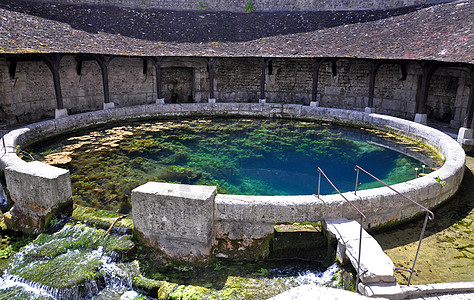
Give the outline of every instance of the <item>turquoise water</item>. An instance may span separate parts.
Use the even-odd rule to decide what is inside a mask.
[[[216,185],[220,193],[262,195],[292,195],[317,193],[318,166],[323,170],[341,191],[354,190],[355,176],[354,165],[359,165],[390,184],[411,180],[420,172],[429,173],[438,163],[419,147],[404,140],[377,131],[322,123],[261,119],[200,119],[198,120],[152,121],[137,123],[131,123],[93,129],[66,137],[39,143],[28,149],[36,158],[70,170],[75,200],[82,204],[126,213],[130,210],[129,197],[132,189],[148,181],[159,181],[192,184]],[[360,175],[359,189],[380,186],[365,175]],[[335,192],[323,179],[320,193],[326,194]]]

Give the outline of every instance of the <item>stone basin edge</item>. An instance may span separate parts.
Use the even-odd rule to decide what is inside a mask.
[[[433,208],[452,196],[458,189],[463,177],[465,165],[465,153],[459,144],[449,136],[433,128],[413,122],[390,116],[359,111],[291,104],[259,103],[193,103],[181,104],[144,105],[110,109],[88,112],[36,123],[14,130],[4,136],[6,149],[0,144],[0,170],[23,169],[27,163],[17,156],[15,149],[55,135],[78,129],[120,120],[146,119],[163,117],[240,116],[295,119],[313,121],[323,121],[390,131],[421,143],[434,151],[445,160],[444,165],[439,169],[425,176],[391,186],[396,190],[429,208]],[[256,239],[264,237],[273,231],[273,224],[280,222],[318,221],[327,218],[344,218],[360,220],[360,216],[338,195],[322,195],[319,199],[314,195],[288,196],[257,196],[217,194],[215,200],[215,238],[224,237],[231,239]],[[422,212],[420,208],[412,204],[387,188],[384,187],[361,191],[344,193],[345,197],[361,209],[368,218],[363,227],[370,228],[392,224],[409,219]],[[446,182],[443,186],[436,178]],[[236,226],[236,222],[242,225],[249,226]]]

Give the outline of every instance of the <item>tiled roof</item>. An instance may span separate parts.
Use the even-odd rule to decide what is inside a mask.
[[[464,0],[421,8],[387,12],[335,13],[309,12],[303,13],[264,13],[236,14],[220,12],[177,12],[157,10],[142,11],[122,8],[41,4],[50,14],[41,14],[38,7],[28,10],[28,6],[7,6],[11,3],[22,3],[22,1],[4,0],[0,5],[0,53],[89,53],[136,56],[210,56],[233,57],[351,57],[356,58],[433,60],[451,62],[474,63],[474,1]],[[313,21],[319,13],[320,21]],[[94,23],[89,20],[103,20]],[[387,16],[401,13],[397,16]]]

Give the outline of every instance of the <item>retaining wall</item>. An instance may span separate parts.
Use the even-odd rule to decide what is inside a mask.
[[[48,0],[48,2],[87,4],[112,5],[117,5],[131,7],[172,9],[183,10],[206,10],[229,11],[241,12],[264,11],[299,11],[322,10],[355,10],[378,9],[386,9],[430,3],[435,1],[419,0],[344,0],[282,0],[278,1],[272,0]],[[46,2],[46,0],[30,0],[33,1]],[[251,7],[248,3],[252,3]]]
[[[389,116],[346,110],[288,104],[216,103],[218,104],[187,104],[145,105],[97,111],[75,115],[64,118],[36,123],[11,132],[5,136],[6,152],[0,160],[1,170],[19,168],[26,163],[18,158],[14,150],[17,145],[22,146],[46,137],[90,125],[127,119],[180,116],[196,117],[203,116],[248,116],[278,118],[294,118],[308,120],[319,120],[391,131],[422,143],[431,148],[445,160],[444,165],[439,169],[421,178],[394,185],[395,189],[423,205],[432,208],[450,197],[457,191],[463,176],[465,161],[464,151],[455,140],[432,128],[409,121]],[[325,195],[318,198],[314,195],[294,196],[261,196],[227,195],[218,194],[215,198],[213,217],[215,240],[218,255],[226,257],[238,257],[247,255],[241,249],[256,251],[256,256],[266,256],[265,247],[259,252],[256,250],[262,246],[273,233],[275,223],[286,222],[318,221],[327,218],[338,218],[359,219],[358,214],[337,195]],[[421,212],[419,208],[385,187],[360,191],[355,196],[352,192],[344,193],[346,197],[362,210],[368,216],[364,227],[377,227],[408,219]],[[150,218],[160,217],[161,210],[147,210],[142,212]],[[15,183],[7,181],[7,189],[13,189],[9,185]],[[193,212],[187,212],[186,217],[192,218]],[[438,180],[447,181],[443,187]],[[5,152],[1,147],[0,153]]]

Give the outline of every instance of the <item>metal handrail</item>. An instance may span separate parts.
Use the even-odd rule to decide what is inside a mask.
[[[341,193],[320,167],[318,167],[319,178],[318,179],[318,199],[320,199],[320,192],[321,174],[323,175],[330,184],[346,202],[348,202],[361,216],[360,227],[359,246],[358,261],[358,265],[356,281],[356,290],[358,290],[358,287],[361,274],[360,273],[360,269],[361,247],[362,240],[363,226],[363,222],[366,221],[366,216],[350,201]]]
[[[427,224],[428,219],[433,221],[434,217],[434,213],[430,210],[417,202],[404,195],[397,191],[381,180],[379,179],[369,172],[357,165],[356,165],[354,170],[357,172],[356,179],[354,194],[356,195],[358,185],[359,171],[360,170],[364,172],[368,175],[384,185],[399,195],[406,199],[410,201],[424,210],[426,214],[423,227],[421,232],[419,241],[416,253],[411,270],[400,268],[396,268],[403,271],[411,272],[407,284],[409,287],[414,270],[419,252],[424,235]]]
[[[427,208],[415,201],[397,191],[387,184],[373,175],[372,174],[361,167],[357,165],[355,167],[355,171],[357,172],[355,188],[354,194],[356,195],[358,183],[359,171],[360,170],[364,172],[393,191],[397,193],[399,195],[410,201],[424,210],[430,215],[429,219],[432,220],[434,219],[434,213]]]

